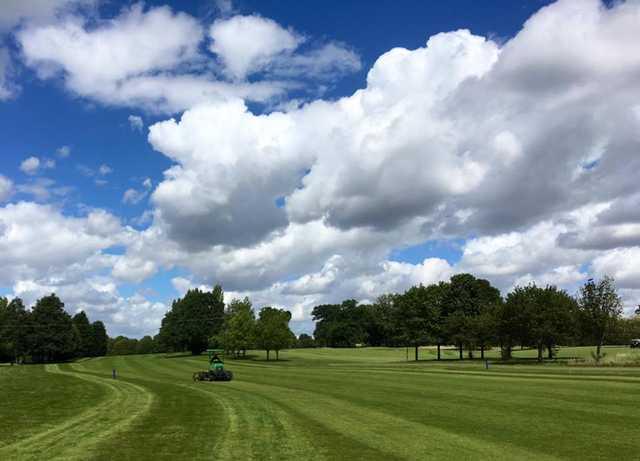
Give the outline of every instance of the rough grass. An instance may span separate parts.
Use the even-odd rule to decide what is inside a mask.
[[[568,365],[577,366],[588,366],[593,367],[597,366],[620,367],[640,367],[640,351],[636,350],[627,349],[622,351],[614,350],[604,351],[604,356],[597,360],[595,354],[587,357],[581,357],[568,360]]]
[[[265,362],[263,353],[255,353],[253,360],[228,360],[226,366],[234,372],[235,380],[228,383],[192,383],[191,373],[206,366],[206,357],[154,355],[104,358],[57,366],[0,367],[0,384],[10,398],[0,400],[0,459],[267,459],[280,460],[385,459],[490,460],[637,459],[640,446],[637,431],[640,424],[640,368],[584,368],[564,366],[567,360],[590,357],[589,348],[562,349],[558,361],[535,364],[536,351],[516,351],[517,363],[509,365],[491,364],[487,371],[481,361],[405,362],[405,349],[369,348],[336,350],[318,349],[283,352],[281,362]],[[608,355],[629,353],[629,348],[607,348]],[[423,348],[420,356],[431,358],[433,349]],[[111,380],[111,368],[118,369],[119,380]],[[446,357],[453,359],[458,352],[447,349]]]

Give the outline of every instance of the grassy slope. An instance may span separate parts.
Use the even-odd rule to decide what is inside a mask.
[[[493,365],[486,371],[479,361],[405,363],[405,349],[320,349],[283,352],[281,362],[229,360],[227,364],[237,378],[230,383],[192,383],[191,373],[206,366],[206,358],[155,355],[105,358],[57,366],[0,367],[0,386],[11,385],[12,403],[0,402],[0,459],[34,458],[46,448],[47,458],[84,459],[452,459],[582,459],[636,459],[640,443],[636,434],[640,423],[640,368],[568,368],[557,364],[533,365]],[[588,356],[588,349],[569,349],[561,351],[564,357]],[[113,367],[118,369],[120,380],[109,379]],[[517,351],[521,357],[535,356],[535,351]],[[14,440],[31,440],[17,448]],[[43,394],[42,400],[34,404],[33,395]],[[430,357],[431,349],[423,349],[420,355]],[[455,357],[455,351],[447,351],[447,357]]]

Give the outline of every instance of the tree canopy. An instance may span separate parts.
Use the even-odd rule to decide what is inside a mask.
[[[291,314],[289,311],[278,309],[271,307],[264,307],[260,310],[258,320],[256,326],[256,344],[258,348],[263,349],[267,352],[267,360],[269,360],[269,354],[272,350],[276,352],[276,361],[279,357],[279,351],[290,347],[295,342],[295,336],[289,328],[289,322],[291,319]]]
[[[184,297],[173,301],[172,306],[163,319],[160,331],[160,340],[167,347],[173,350],[180,351],[188,350],[195,355],[202,353],[209,346],[209,338],[218,334],[222,328],[224,317],[224,295],[221,287],[218,285],[210,292],[194,289],[188,290]]]

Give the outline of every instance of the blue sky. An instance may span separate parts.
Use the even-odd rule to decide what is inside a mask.
[[[317,2],[247,1],[134,2],[61,0],[49,3],[11,2],[0,14],[0,256],[10,268],[0,279],[0,293],[31,301],[52,290],[62,294],[70,311],[82,309],[106,321],[111,334],[152,334],[171,300],[188,288],[223,283],[228,297],[250,295],[257,307],[270,304],[292,309],[296,332],[313,330],[308,314],[313,305],[352,297],[369,302],[380,294],[443,279],[464,270],[489,279],[504,291],[524,282],[553,283],[573,292],[587,276],[615,275],[629,311],[640,299],[640,220],[631,210],[640,200],[631,172],[637,160],[640,101],[637,97],[637,3],[586,1]]]

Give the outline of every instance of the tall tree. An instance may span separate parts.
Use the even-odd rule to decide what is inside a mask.
[[[92,355],[93,338],[93,334],[89,320],[84,311],[81,311],[72,317],[72,322],[77,332],[78,340],[77,355],[81,357],[87,357]]]
[[[499,308],[499,304],[496,305],[485,309],[478,315],[473,317],[468,321],[467,326],[469,329],[468,337],[470,338],[472,347],[476,347],[480,349],[480,358],[484,360],[486,348],[492,345],[496,340],[496,320],[495,311]]]
[[[196,289],[188,290],[184,297],[173,302],[172,307],[163,320],[160,332],[163,342],[177,350],[190,350],[192,354],[197,355],[203,352],[209,344],[209,338],[219,333],[224,319],[224,300],[221,286],[216,286],[212,292],[207,292]]]
[[[446,287],[442,304],[442,316],[441,323],[444,327],[448,342],[455,344],[459,347],[460,359],[464,358],[462,350],[465,344],[471,348],[477,339],[474,332],[475,317],[491,311],[501,302],[500,291],[491,285],[489,281],[477,278],[470,274],[465,273],[452,276]]]
[[[54,293],[37,301],[30,315],[30,326],[29,345],[33,360],[37,362],[48,362],[70,359],[75,351],[75,346],[73,326],[70,315],[64,310],[64,304]]]
[[[604,278],[597,282],[590,278],[581,289],[577,301],[580,314],[580,320],[582,329],[585,335],[596,343],[596,360],[598,361],[602,358],[601,349],[608,333],[622,313],[622,302],[617,293],[614,279],[606,275]]]
[[[29,314],[20,298],[14,298],[10,302],[5,298],[0,298],[0,356],[4,355],[4,358],[13,362],[17,362],[24,359],[28,347],[27,340],[29,321]]]
[[[235,299],[231,301],[227,307],[225,315],[224,325],[222,333],[217,336],[218,340],[227,351],[233,352],[236,358],[241,351],[244,357],[246,354],[246,350],[254,346],[255,342],[256,325],[255,314],[252,308],[252,304],[247,296],[243,300]]]
[[[312,317],[316,322],[316,327],[314,332],[314,336],[319,344],[323,346],[338,347],[352,347],[358,344],[366,343],[368,339],[367,328],[369,320],[368,306],[358,304],[356,300],[350,299],[344,301],[340,304],[320,305],[313,308]]]
[[[535,302],[530,313],[531,323],[531,330],[530,335],[538,349],[538,360],[542,361],[542,349],[546,347],[549,359],[553,358],[555,348],[562,342],[567,342],[576,335],[577,305],[575,300],[564,291],[554,286],[548,286],[543,289],[534,286],[535,292]]]
[[[399,336],[398,325],[394,321],[395,317],[394,314],[396,295],[386,294],[378,297],[375,303],[368,307],[367,330],[368,344],[371,346],[395,346],[399,345]]]
[[[495,329],[496,336],[501,348],[502,359],[506,360],[511,359],[513,348],[518,344],[529,344],[530,319],[529,315],[530,311],[529,306],[533,301],[530,299],[531,293],[525,290],[521,287],[517,287],[508,294],[504,303],[499,303],[495,310]]]
[[[108,342],[108,337],[104,323],[101,321],[96,321],[91,324],[91,347],[90,345],[89,355],[96,357],[100,356],[104,356],[107,354]]]
[[[276,352],[276,360],[279,360],[279,351],[286,348],[290,347],[295,339],[295,337],[289,328],[289,322],[292,314],[288,311],[269,307],[263,307],[260,312],[256,327],[256,346],[266,351],[267,355],[269,361],[271,349]]]
[[[414,347],[414,357],[416,361],[419,360],[419,347],[430,342],[434,337],[435,330],[439,316],[439,308],[442,292],[438,285],[432,285],[426,286],[422,285],[410,288],[396,299],[396,321],[401,335],[406,345]]]
[[[0,362],[8,361],[13,358],[10,349],[8,338],[6,337],[9,330],[8,317],[7,313],[8,301],[7,297],[0,297]]]

